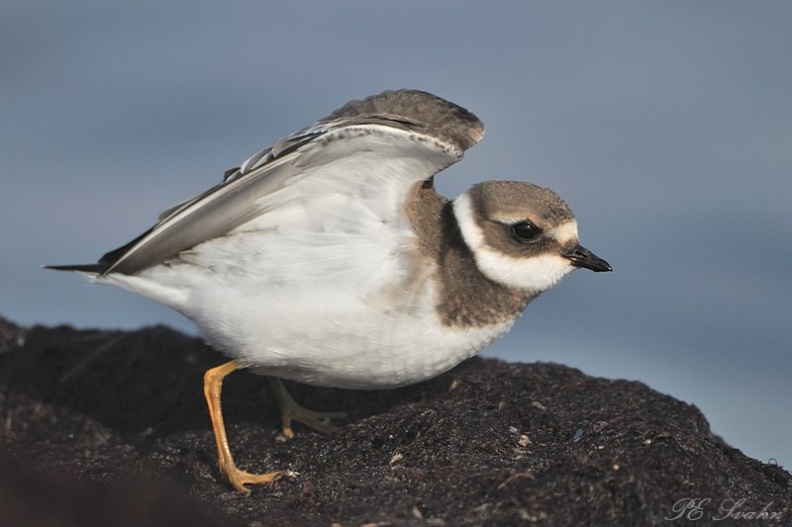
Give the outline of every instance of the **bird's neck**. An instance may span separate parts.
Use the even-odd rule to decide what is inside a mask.
[[[482,274],[476,265],[473,254],[464,241],[450,201],[436,192],[430,182],[416,189],[415,199],[408,204],[408,213],[417,231],[421,253],[433,260],[437,270],[435,285],[437,296],[436,309],[445,325],[460,327],[478,327],[498,323],[517,318],[532,299],[540,293],[510,288],[491,280]]]

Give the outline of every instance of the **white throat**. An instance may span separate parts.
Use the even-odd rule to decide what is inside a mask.
[[[486,277],[505,286],[537,292],[543,292],[554,286],[566,275],[575,269],[567,258],[557,254],[543,254],[527,257],[519,258],[504,254],[488,245],[483,231],[477,222],[469,195],[465,193],[454,200],[453,210],[465,242],[473,254],[477,267]],[[565,226],[562,231],[565,235],[572,227]]]

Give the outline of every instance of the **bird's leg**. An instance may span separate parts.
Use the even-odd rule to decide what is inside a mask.
[[[247,494],[251,491],[244,486],[248,484],[260,484],[272,482],[285,473],[280,471],[263,474],[252,474],[237,468],[231,454],[224,424],[221,406],[221,392],[224,378],[241,367],[240,363],[232,360],[220,366],[210,369],[205,373],[204,382],[204,389],[217,446],[220,472],[236,490]]]
[[[331,433],[337,428],[328,423],[335,419],[340,419],[347,420],[348,418],[346,414],[342,412],[323,412],[306,409],[297,403],[288,392],[280,379],[276,377],[267,377],[277,397],[281,407],[282,423],[282,430],[284,435],[289,438],[293,437],[294,433],[291,426],[292,420],[302,423],[314,429],[323,433]]]

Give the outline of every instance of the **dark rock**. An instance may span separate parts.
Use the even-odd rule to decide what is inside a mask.
[[[80,331],[67,327],[20,328],[0,318],[0,525],[136,525],[431,526],[484,525],[651,525],[679,515],[679,522],[699,519],[696,524],[747,524],[736,513],[764,512],[763,524],[792,525],[792,475],[780,467],[750,459],[712,434],[706,420],[697,409],[638,383],[589,377],[572,368],[551,364],[512,364],[476,358],[431,381],[399,390],[367,392],[321,389],[289,383],[293,396],[311,409],[348,411],[353,422],[329,437],[298,427],[294,440],[280,441],[278,409],[264,379],[246,372],[235,373],[225,382],[224,403],[232,449],[240,467],[258,472],[288,468],[300,475],[254,489],[249,497],[233,492],[218,477],[215,447],[202,390],[203,372],[226,360],[198,340],[159,326],[132,332]]]

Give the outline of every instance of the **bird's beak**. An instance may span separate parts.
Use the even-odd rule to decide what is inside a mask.
[[[570,251],[563,255],[570,260],[572,265],[577,267],[586,268],[595,272],[608,272],[612,271],[611,265],[605,260],[597,256],[587,249],[578,244]]]

